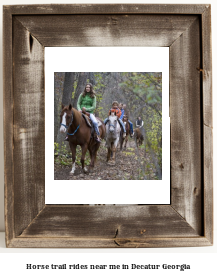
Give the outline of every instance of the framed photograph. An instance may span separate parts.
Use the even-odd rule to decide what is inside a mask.
[[[53,247],[57,248],[106,247],[111,248],[208,246],[213,244],[213,208],[212,113],[211,5],[168,5],[130,4],[54,5],[40,5],[4,6],[4,124],[6,247]],[[78,142],[77,161],[73,160],[73,135],[81,132],[80,126],[85,122],[80,109],[92,120],[93,131],[87,126],[89,155],[82,160],[82,144]],[[119,151],[121,141],[125,136],[124,126],[112,109],[122,109],[121,104],[126,104],[125,111],[129,110],[128,119],[133,125],[126,150]],[[116,143],[109,147],[108,130],[104,137],[102,131],[110,115],[116,118],[120,126],[120,142],[116,149]],[[143,116],[145,121],[143,142],[140,146],[135,133],[138,122]],[[91,165],[90,139],[100,145],[97,155],[98,164]],[[91,93],[96,102],[93,110],[88,110],[88,104],[83,104],[77,97],[85,97]],[[69,128],[77,117],[82,117],[77,128]],[[96,117],[102,119],[98,128],[95,124]],[[70,98],[64,99],[67,90],[71,90]],[[58,136],[63,131],[61,142]],[[160,199],[165,193],[165,199]],[[79,88],[81,78],[83,82]]]
[[[170,142],[166,138],[170,138],[169,99],[169,48],[118,47],[69,47],[65,48],[57,47],[50,47],[45,49],[45,89],[47,93],[45,99],[45,204],[52,204],[170,204]],[[116,131],[111,137],[115,123],[105,124],[99,149],[97,150],[96,161],[91,169],[91,150],[96,148],[97,143],[96,139],[91,139],[91,130],[80,114],[76,114],[76,109],[80,110],[86,83],[90,84],[96,97],[95,102],[94,115],[103,122],[107,121],[113,102],[118,102],[117,113],[121,112],[120,119],[126,127],[126,139],[120,130],[118,137]],[[72,127],[67,129],[62,122],[63,113],[60,121],[60,115],[62,111],[62,103],[67,106],[72,103],[73,118]],[[84,160],[84,168],[81,162],[82,150],[86,145],[82,138],[87,134],[88,146]],[[75,165],[72,161],[72,153],[69,140],[76,144],[75,157]],[[114,154],[108,159],[109,149],[107,145],[113,143],[114,136]],[[137,124],[139,115],[141,119],[141,127]],[[88,62],[90,57],[94,57],[93,62]],[[51,94],[54,94],[53,100],[49,99]],[[111,132],[107,129],[109,124]],[[51,164],[51,157],[54,158]],[[51,115],[55,116],[51,120]],[[72,118],[68,118],[70,123]]]

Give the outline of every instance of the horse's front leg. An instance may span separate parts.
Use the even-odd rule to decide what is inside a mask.
[[[76,152],[76,145],[75,145],[68,143],[70,144],[70,148],[72,153],[72,169],[70,173],[70,174],[74,174],[75,170],[75,166]]]
[[[116,153],[117,147],[119,140],[119,138],[117,138],[113,144],[112,149],[113,154],[112,161],[111,160],[112,164],[115,164],[116,158]]]
[[[121,152],[122,151],[122,147],[124,142],[124,139],[122,135],[121,135],[119,140],[120,148]]]
[[[86,173],[88,172],[88,171],[86,167],[84,165],[85,157],[88,147],[88,146],[89,145],[85,144],[81,146],[82,151],[81,162],[82,168],[85,174]]]
[[[107,151],[108,149],[107,154],[107,162],[110,160],[111,156],[111,148],[109,146],[108,148]]]
[[[126,146],[128,141],[128,135],[126,135],[125,139],[125,143],[124,147],[126,150]]]
[[[107,158],[106,162],[108,162],[110,160],[111,156],[111,143],[107,141],[106,140],[107,154]]]

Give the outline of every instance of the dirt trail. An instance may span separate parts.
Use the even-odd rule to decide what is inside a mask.
[[[71,170],[71,166],[59,165],[55,164],[55,170],[54,179],[57,180],[127,180],[131,179],[132,180],[143,179],[144,173],[140,170],[142,161],[144,157],[144,149],[140,148],[137,149],[134,140],[130,139],[127,144],[127,148],[120,151],[120,146],[116,154],[116,165],[110,165],[106,162],[107,150],[105,147],[105,142],[103,141],[98,152],[96,165],[91,173],[84,174],[80,166],[76,164],[76,169],[74,175],[69,174]]]

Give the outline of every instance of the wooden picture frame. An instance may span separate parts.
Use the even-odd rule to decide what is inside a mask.
[[[211,41],[211,5],[170,5],[128,4],[77,4],[73,5],[34,5],[4,6],[4,130],[6,247],[59,247],[63,248],[80,247],[156,247],[207,246],[213,244],[213,203],[212,120],[212,88]],[[44,199],[45,183],[45,160],[44,95],[44,50],[45,46],[118,46],[151,46],[170,47],[170,108],[171,130],[171,205],[101,206],[75,205],[45,205]]]

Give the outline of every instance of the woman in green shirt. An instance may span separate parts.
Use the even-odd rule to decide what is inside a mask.
[[[96,108],[96,96],[91,83],[87,83],[86,85],[83,93],[81,93],[78,99],[77,106],[78,111],[83,112],[81,111],[90,113],[90,118],[94,126],[97,136],[96,140],[99,142],[101,142],[100,137],[99,139],[100,134],[99,132],[98,123],[93,113]]]

